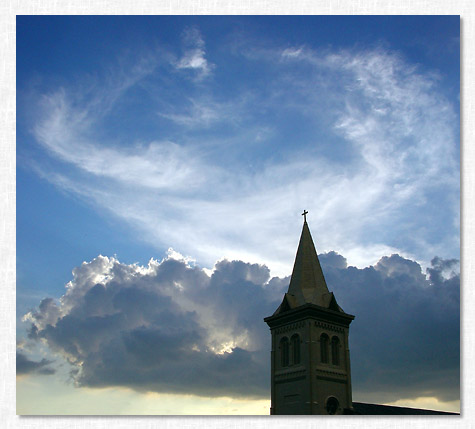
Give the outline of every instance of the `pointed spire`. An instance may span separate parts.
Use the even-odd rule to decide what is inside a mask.
[[[301,305],[310,303],[325,307],[328,307],[332,299],[333,294],[329,292],[318,258],[306,219],[306,215],[308,212],[304,209],[304,222],[299,244],[296,256],[291,279],[289,287],[288,294],[294,297],[297,305]]]

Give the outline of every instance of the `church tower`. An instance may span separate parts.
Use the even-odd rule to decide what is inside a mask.
[[[337,302],[333,293],[328,290],[306,219],[308,212],[304,211],[304,222],[288,291],[284,296],[282,302],[273,315],[264,319],[271,329],[272,340],[271,363],[271,414],[343,414],[352,410],[352,400],[349,347],[348,342],[349,326],[354,317],[344,312]]]

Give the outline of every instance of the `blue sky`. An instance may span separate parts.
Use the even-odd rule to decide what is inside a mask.
[[[176,338],[190,339],[190,323],[199,326],[192,354],[199,353],[203,368],[222,357],[229,374],[243,366],[260,373],[267,363],[270,336],[264,326],[254,327],[274,310],[286,289],[301,228],[300,212],[307,208],[309,224],[319,253],[325,253],[330,286],[345,310],[358,316],[365,312],[364,297],[376,296],[384,304],[395,289],[428,308],[425,318],[437,326],[438,302],[429,297],[430,287],[440,287],[435,295],[452,303],[450,328],[455,340],[448,352],[428,343],[427,348],[450,357],[438,366],[442,375],[426,390],[421,380],[393,392],[389,368],[387,382],[377,387],[365,377],[364,364],[353,357],[363,345],[365,323],[356,326],[352,347],[354,391],[370,402],[407,400],[449,408],[457,402],[458,310],[458,265],[460,241],[459,16],[281,17],[78,17],[18,16],[17,21],[17,300],[19,349],[28,364],[19,384],[38,379],[43,387],[52,378],[58,381],[81,363],[84,373],[77,375],[74,396],[92,389],[124,388],[143,399],[147,394],[178,395],[190,390],[197,397],[227,398],[257,404],[267,413],[265,382],[248,383],[249,398],[240,390],[201,385],[201,390],[185,383],[164,383],[161,368],[153,368],[155,382],[148,385],[110,378],[99,370],[96,350],[74,354],[66,345],[81,343],[73,334],[81,330],[104,341],[91,317],[109,317],[108,306],[129,289],[139,303],[151,292],[159,307],[127,330],[130,342],[159,335],[157,330],[139,331],[165,318],[165,302],[172,302],[169,319],[178,318]],[[232,305],[248,307],[249,300],[257,302],[246,318],[222,319]],[[361,288],[360,301],[344,288],[343,281]],[[117,285],[114,293],[94,288],[97,283]],[[201,284],[201,295],[215,294],[200,302],[192,284]],[[448,390],[438,389],[436,381],[450,379]],[[95,311],[87,305],[89,294],[95,296]],[[20,409],[30,412],[26,393]],[[409,316],[399,319],[408,326],[415,321]],[[123,314],[138,316],[128,307]],[[373,290],[376,283],[388,287]],[[33,336],[31,322],[39,331]]]

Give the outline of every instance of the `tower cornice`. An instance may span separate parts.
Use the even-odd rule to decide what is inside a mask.
[[[271,329],[288,323],[292,323],[301,320],[315,319],[316,320],[326,322],[332,322],[347,328],[355,317],[355,316],[344,312],[331,310],[311,303],[307,303],[296,308],[264,318],[264,320]]]

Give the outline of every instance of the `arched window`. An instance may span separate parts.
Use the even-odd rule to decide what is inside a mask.
[[[286,368],[289,364],[289,342],[287,337],[283,337],[280,342],[281,362],[281,366]]]
[[[327,334],[322,334],[320,338],[321,363],[328,363],[328,354],[329,338]]]
[[[326,410],[329,415],[334,415],[337,413],[339,406],[339,402],[337,398],[333,397],[329,397],[326,402]]]
[[[292,356],[292,363],[295,364],[299,364],[300,362],[300,338],[298,334],[294,334],[291,338]]]
[[[332,364],[335,365],[339,365],[339,342],[340,344],[338,337],[334,336],[332,339],[331,343],[332,359]]]

